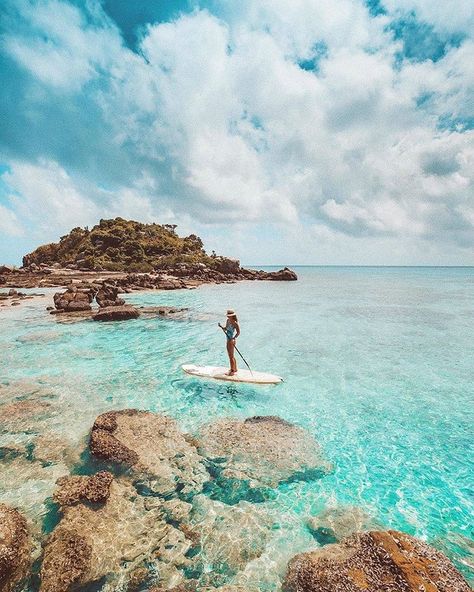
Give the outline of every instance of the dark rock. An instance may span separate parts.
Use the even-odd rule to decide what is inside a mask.
[[[76,311],[87,311],[92,309],[90,305],[93,300],[94,295],[92,291],[83,289],[78,290],[76,286],[69,286],[65,292],[61,293],[55,293],[53,299],[56,309],[69,312]]]
[[[91,546],[83,536],[76,531],[65,528],[55,530],[48,540],[46,546],[41,569],[41,592],[67,592],[73,584],[79,580],[86,573],[90,566],[91,562],[92,550]]]
[[[14,268],[12,266],[6,265],[0,265],[0,274],[5,275],[6,275],[10,274],[14,272]]]
[[[283,592],[392,592],[470,592],[470,587],[451,563],[444,555],[427,544],[399,531],[371,531],[350,536],[338,544],[329,545],[320,550],[297,555],[289,562],[283,588]]]
[[[138,318],[140,316],[140,312],[134,307],[130,305],[125,305],[123,306],[112,306],[100,309],[92,318],[96,321],[119,321]]]
[[[215,257],[213,264],[215,270],[225,275],[232,274],[239,274],[241,269],[239,260],[222,257]]]
[[[0,590],[3,592],[10,592],[17,588],[26,578],[30,565],[31,542],[29,537],[26,519],[15,509],[4,504],[0,504]]]
[[[60,478],[57,482],[58,487],[54,494],[53,498],[61,507],[73,505],[82,502],[87,501],[93,503],[105,503],[110,493],[110,488],[113,478],[112,474],[107,471],[102,471],[90,476],[67,476]]]
[[[257,273],[257,279],[265,280],[282,281],[297,281],[297,276],[295,272],[287,267],[277,271],[272,272],[268,272],[261,270]]]
[[[119,289],[118,287],[108,284],[104,283],[97,293],[96,296],[96,300],[100,307],[104,307],[113,306],[118,297]],[[122,299],[121,303],[123,306],[124,302]]]

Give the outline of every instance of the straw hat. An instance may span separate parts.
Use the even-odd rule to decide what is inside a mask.
[[[227,314],[226,312],[227,317],[232,317],[236,316],[236,314],[234,310],[231,309],[227,310]]]

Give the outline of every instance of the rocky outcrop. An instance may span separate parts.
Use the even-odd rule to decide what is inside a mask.
[[[428,545],[406,534],[395,531],[372,531],[367,533],[357,534],[345,539],[339,544],[329,545],[320,550],[298,555],[289,562],[283,592],[392,592],[470,592],[470,587],[445,556]]]
[[[109,493],[102,505],[92,507],[84,501],[63,507],[64,515],[45,545],[40,575],[42,592],[64,592],[74,585],[86,585],[102,579],[111,583],[112,589],[120,589],[134,571],[144,563],[151,566],[165,583],[181,583],[178,569],[188,564],[185,555],[191,544],[182,532],[166,522],[159,505],[146,506],[146,498],[138,496],[133,486],[124,481],[113,480],[110,484]],[[68,498],[69,494],[57,493],[56,498]],[[62,482],[60,489],[65,486],[70,492],[70,483]]]
[[[146,492],[150,491],[155,494],[166,495],[177,493],[181,495],[191,495],[201,491],[204,483],[208,480],[209,476],[195,447],[189,443],[173,419],[146,411],[131,410],[115,411],[98,416],[91,431],[90,450],[94,456],[115,464],[131,468],[140,489]]]
[[[109,284],[104,282],[101,287],[98,291],[96,295],[96,300],[100,308],[115,306],[123,306],[125,303],[124,299],[118,298],[119,289],[114,285]]]
[[[92,316],[94,321],[120,321],[134,319],[138,318],[140,315],[140,311],[133,306],[129,305],[123,305],[118,306],[108,306],[104,308],[100,308],[98,312]]]
[[[286,267],[278,271],[272,272],[264,272],[264,276],[258,279],[263,279],[277,281],[297,281],[297,276],[295,272],[287,267]]]
[[[26,579],[29,570],[30,564],[31,543],[26,520],[16,509],[0,503],[0,592],[10,592],[17,588],[20,583]]]
[[[280,418],[271,416],[257,416],[245,420],[231,419],[222,419],[204,426],[199,433],[199,451],[212,463],[217,481],[240,481],[251,488],[267,487],[272,488],[277,487],[279,483],[298,480],[309,480],[318,478],[330,471],[332,466],[323,458],[319,445],[312,436],[304,430]]]
[[[89,288],[79,288],[75,286],[69,286],[65,292],[61,293],[56,293],[53,298],[56,309],[64,312],[87,311],[91,310],[91,304],[94,298],[94,291]]]

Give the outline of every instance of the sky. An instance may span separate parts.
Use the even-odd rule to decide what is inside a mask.
[[[76,226],[93,226],[100,218],[123,217],[141,221],[177,224],[179,234],[199,233],[207,249],[240,259],[245,264],[474,265],[474,3],[470,0],[439,2],[425,0],[1,0],[0,15],[0,262],[20,264],[22,255],[47,242],[53,242]]]

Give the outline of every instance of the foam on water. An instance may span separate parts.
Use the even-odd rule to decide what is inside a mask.
[[[0,316],[0,405],[34,395],[52,410],[45,423],[40,414],[23,415],[0,429],[0,447],[26,446],[32,435],[46,431],[58,434],[81,446],[95,417],[104,410],[135,407],[166,413],[178,419],[183,429],[193,432],[202,424],[222,416],[278,415],[312,432],[336,470],[318,481],[284,484],[265,505],[279,523],[263,556],[251,562],[239,580],[274,589],[270,572],[280,569],[289,555],[318,545],[306,525],[307,518],[331,508],[360,507],[380,524],[416,535],[448,553],[468,578],[474,579],[472,517],[474,513],[473,445],[474,405],[474,269],[425,268],[299,268],[299,282],[244,282],[232,285],[206,286],[194,291],[134,293],[126,299],[137,304],[189,306],[192,312],[188,320],[146,319],[106,324],[87,322],[64,324],[46,313],[43,306],[26,303]],[[238,310],[242,333],[238,345],[254,369],[283,376],[286,382],[274,388],[205,381],[182,374],[181,364],[225,365],[225,344],[217,323],[229,306]],[[0,499],[24,508],[32,516],[47,516],[46,498],[53,486],[20,467],[0,480]]]

